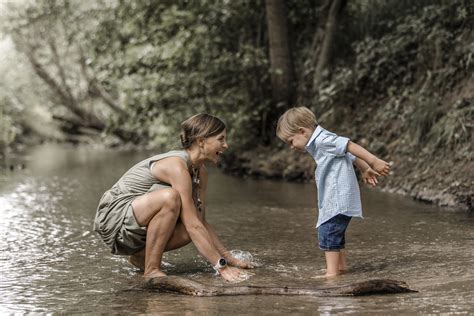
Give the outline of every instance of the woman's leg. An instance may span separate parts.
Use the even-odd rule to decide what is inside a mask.
[[[138,224],[142,226],[147,226],[147,230],[145,252],[145,257],[144,276],[148,277],[159,276],[166,276],[161,270],[161,265],[162,255],[170,239],[174,232],[181,208],[181,200],[178,191],[171,188],[150,192],[135,199],[132,203],[134,214]],[[137,257],[140,257],[138,252]]]
[[[167,244],[165,248],[165,252],[183,247],[191,242],[191,240],[182,222],[178,221],[176,224],[173,234]],[[131,264],[144,271],[145,265],[145,247],[144,249],[130,256],[129,260]]]
[[[192,241],[191,240],[185,228],[184,224],[180,221],[178,220],[176,224],[174,232],[167,244],[165,248],[165,252],[180,248],[190,243]]]

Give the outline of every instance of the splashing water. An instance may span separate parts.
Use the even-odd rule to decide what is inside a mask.
[[[230,252],[234,258],[241,260],[245,262],[251,263],[257,267],[258,267],[262,266],[262,262],[261,262],[253,257],[253,256],[250,252],[241,250],[231,250]]]

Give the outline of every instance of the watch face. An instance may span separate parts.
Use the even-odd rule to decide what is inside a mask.
[[[226,260],[224,258],[220,258],[222,259],[219,259],[219,265],[222,266],[226,266],[227,264]]]

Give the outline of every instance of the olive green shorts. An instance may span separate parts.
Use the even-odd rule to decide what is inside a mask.
[[[115,242],[113,246],[112,252],[117,255],[130,255],[135,253],[145,248],[147,230],[147,226],[142,226],[138,224],[134,214],[134,213],[131,201],[127,208],[123,223],[116,237]],[[171,187],[169,186],[158,184],[154,184],[148,192],[169,188]]]
[[[134,214],[132,205],[130,203],[127,208],[126,214],[124,220],[115,240],[115,243],[112,250],[113,253],[119,255],[130,255],[135,253],[141,250],[145,247],[147,230],[147,226],[140,226],[137,222]]]

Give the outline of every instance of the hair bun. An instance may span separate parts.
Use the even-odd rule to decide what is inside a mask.
[[[184,148],[188,148],[190,145],[188,138],[186,137],[184,133],[181,133],[180,136],[181,144],[183,147]]]

